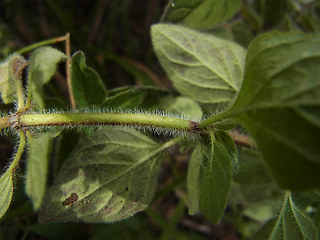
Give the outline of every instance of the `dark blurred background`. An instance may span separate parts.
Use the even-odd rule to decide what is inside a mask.
[[[86,55],[88,65],[92,67],[98,72],[109,89],[120,86],[131,84],[137,84],[134,72],[141,71],[147,74],[152,74],[150,68],[157,71],[156,60],[151,46],[150,35],[150,25],[159,21],[167,0],[99,0],[93,1],[87,0],[0,0],[0,59],[5,58],[10,52],[31,44],[47,39],[64,35],[68,32],[71,34],[71,53],[81,49]],[[64,51],[64,46],[61,42],[55,46]]]

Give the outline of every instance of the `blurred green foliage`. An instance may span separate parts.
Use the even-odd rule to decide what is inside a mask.
[[[71,53],[81,50],[86,54],[86,63],[98,72],[107,90],[130,85],[145,85],[135,89],[139,98],[146,88],[157,86],[171,90],[172,83],[167,79],[156,58],[151,45],[150,34],[150,25],[159,21],[168,1],[164,0],[98,0],[94,1],[88,0],[2,0],[0,6],[0,61],[11,53],[23,47],[42,40],[64,35],[68,31],[71,35]],[[160,187],[153,204],[144,213],[140,213],[124,221],[108,225],[102,224],[37,224],[37,214],[33,212],[31,203],[25,194],[22,171],[18,171],[16,178],[16,188],[14,200],[5,218],[0,221],[0,240],[21,239],[173,239],[223,239],[230,235],[234,239],[246,239],[252,237],[266,220],[277,211],[276,207],[279,201],[279,192],[267,175],[255,152],[240,149],[255,161],[249,163],[246,159],[239,159],[246,164],[255,164],[257,171],[251,180],[260,182],[249,187],[242,177],[247,170],[241,168],[238,177],[232,185],[232,191],[224,219],[218,226],[213,226],[201,216],[188,216],[186,206],[178,200],[185,193],[186,164],[188,157],[174,150],[167,157],[160,180]],[[253,38],[268,30],[295,30],[314,33],[320,33],[320,1],[284,0],[242,0],[240,10],[232,19],[217,27],[213,27],[206,30],[235,41],[246,47]],[[59,74],[55,74],[55,80],[46,84],[46,106],[66,106],[67,94]],[[77,133],[62,136],[52,150],[56,154],[55,164],[51,162],[53,171],[59,167],[79,138]],[[0,170],[5,166],[12,147],[12,136],[6,139],[0,138],[1,149],[0,162]],[[156,101],[154,96],[169,95],[166,91],[153,90],[141,102],[141,106],[149,107],[151,101]],[[111,90],[108,101],[118,103],[117,95],[123,95],[132,89]],[[0,103],[0,110],[4,111],[13,107]],[[55,46],[64,52],[64,45],[59,43]],[[310,211],[319,219],[320,213]],[[256,212],[257,206],[266,211]],[[63,65],[59,73],[64,74]],[[57,102],[57,97],[65,101]],[[53,172],[49,173],[52,178]],[[168,220],[170,215],[172,220]]]

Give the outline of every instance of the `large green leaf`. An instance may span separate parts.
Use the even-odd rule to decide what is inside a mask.
[[[15,153],[14,154],[13,160],[10,165],[6,170],[0,177],[0,219],[1,219],[8,209],[12,200],[13,192],[13,181],[14,171],[18,165],[25,147],[25,136],[23,132],[19,132],[20,140],[19,144]]]
[[[164,22],[168,22],[177,23],[183,24],[193,28],[209,28],[223,22],[231,17],[239,10],[240,4],[240,0],[195,0],[191,1],[189,0],[171,0],[167,6],[166,10],[162,19]]]
[[[22,69],[26,66],[26,62],[24,58],[22,56],[14,54],[15,55],[10,56],[6,61],[0,64],[0,93],[2,101],[6,104],[11,103],[17,100],[18,82],[22,73]]]
[[[0,177],[0,220],[4,214],[5,214],[9,207],[12,199],[13,191],[13,179],[12,181],[13,176],[12,172],[8,170]]]
[[[72,57],[71,64],[71,79],[72,89],[75,100],[76,105],[79,107],[87,107],[91,105],[100,105],[104,101],[107,96],[107,91],[99,75],[91,68],[87,66],[85,60],[85,56],[83,52],[80,51],[75,53]]]
[[[232,178],[232,164],[231,159],[234,154],[228,148],[221,140],[221,132],[211,136],[211,148],[201,143],[197,145],[191,157],[188,169],[187,183],[189,206],[189,213],[194,214],[200,211],[204,215],[213,223],[218,223],[224,212],[230,190]]]
[[[109,127],[104,130],[83,139],[67,159],[61,169],[53,184],[47,193],[40,214],[40,221],[44,222],[61,221],[111,222],[117,221],[128,217],[136,213],[145,209],[152,200],[156,187],[157,178],[161,161],[160,153],[165,147],[156,143],[145,135],[137,131],[119,127]]]
[[[292,189],[303,189],[315,187],[320,187],[320,150],[319,146],[320,136],[320,35],[306,35],[302,33],[288,33],[270,32],[255,39],[249,48],[247,56],[244,82],[238,97],[230,112],[237,117],[250,132],[254,138],[273,175],[281,187]]]
[[[303,210],[298,208],[293,201],[292,197],[290,193],[286,193],[280,212],[278,216],[267,223],[255,237],[255,239],[266,239],[271,240],[275,239],[280,240],[294,239],[295,240],[300,240],[308,239],[306,240],[318,239],[317,235],[317,229],[313,221]]]
[[[192,99],[202,103],[228,103],[234,99],[237,94],[242,82],[245,56],[245,50],[239,45],[230,41],[224,40],[208,34],[202,33],[178,25],[158,24],[152,26],[152,40],[155,51],[162,65],[173,82],[175,87],[184,95]]]
[[[59,62],[66,59],[65,54],[51,47],[42,47],[35,50],[32,54],[29,61],[30,62],[29,66],[28,75],[28,94],[30,98],[34,100],[34,101],[40,108],[44,108],[43,93],[42,89],[43,89],[44,84],[48,83],[51,78],[55,72]]]
[[[26,192],[32,200],[33,206],[35,210],[39,209],[41,205],[45,192],[46,188],[46,184],[48,165],[49,159],[50,141],[52,137],[48,134],[42,134],[34,137],[29,134],[27,138],[29,151],[28,152],[27,168],[26,177]]]

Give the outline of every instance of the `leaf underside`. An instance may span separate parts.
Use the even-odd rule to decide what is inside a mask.
[[[237,100],[231,110],[236,113],[238,118],[249,131],[254,138],[273,175],[281,187],[297,190],[316,187],[320,187],[320,179],[318,174],[320,170],[320,76],[320,37],[315,35],[305,35],[301,33],[288,33],[270,32],[255,39],[248,49],[244,81]]]
[[[13,184],[12,175],[11,171],[7,171],[1,176],[0,181],[0,220],[4,214],[5,214],[9,207],[12,199],[13,191]]]
[[[152,36],[153,46],[161,64],[179,92],[188,97],[200,103],[215,104],[228,104],[233,101],[238,92],[242,82],[245,56],[245,51],[240,45],[211,35],[198,32],[182,26],[165,24],[157,24],[152,26],[151,32]]]
[[[145,209],[150,203],[153,197],[156,187],[156,183],[161,160],[159,152],[159,145],[142,133],[130,129],[115,127],[110,127],[104,131],[100,131],[93,135],[83,139],[79,145],[66,161],[66,163],[61,169],[53,184],[47,194],[40,215],[40,222],[68,221],[77,222],[82,221],[89,222],[112,222],[124,219],[136,213]]]
[[[46,188],[46,184],[48,165],[49,160],[50,140],[51,138],[49,134],[42,134],[36,137],[30,136],[27,137],[29,151],[28,152],[27,168],[26,177],[26,192],[28,196],[32,199],[33,207],[36,210],[40,208],[45,192]]]
[[[287,192],[279,214],[277,217],[269,221],[258,233],[255,237],[255,239],[277,239],[281,240],[292,239],[318,239],[317,234],[318,236],[317,229],[313,221],[304,211],[297,207],[293,201],[291,194]]]
[[[193,153],[189,164],[187,182],[189,206],[189,214],[195,214],[200,212],[205,216],[213,223],[215,224],[219,222],[224,212],[231,186],[233,165],[232,167],[232,160],[236,154],[236,149],[233,148],[234,143],[228,146],[224,131],[215,132],[215,136],[212,140],[211,150],[207,145],[202,144],[198,144]]]
[[[50,81],[51,78],[56,71],[58,63],[66,58],[65,54],[51,47],[40,47],[33,52],[29,60],[28,79],[28,95],[40,108],[44,108],[43,91],[43,86]]]
[[[196,0],[192,1],[188,0],[176,0],[174,1],[170,1],[168,8],[165,14],[162,18],[164,22],[169,22],[182,24],[188,26],[192,28],[209,28],[223,22],[231,17],[239,10],[240,4],[240,0]]]
[[[6,61],[0,64],[0,94],[2,101],[6,104],[12,103],[13,102],[17,100],[17,93],[18,89],[17,82],[20,81],[20,77],[22,73],[21,71],[23,67],[26,63],[25,59],[22,56],[14,54],[9,57]]]

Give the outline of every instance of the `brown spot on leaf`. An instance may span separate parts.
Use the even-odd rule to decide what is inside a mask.
[[[74,204],[78,199],[78,195],[75,193],[73,193],[69,196],[71,197],[68,197],[65,201],[64,200],[62,204],[64,205],[62,206],[69,206]]]

